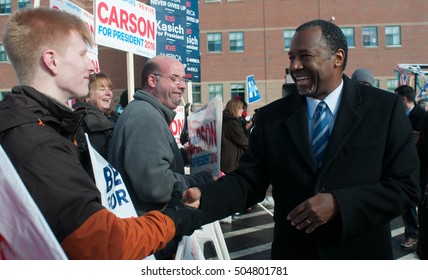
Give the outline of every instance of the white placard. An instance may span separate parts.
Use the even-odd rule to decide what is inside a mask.
[[[2,147],[0,145],[0,231],[0,260],[4,259],[15,260],[36,260],[67,259],[65,254],[42,214],[9,159]]]
[[[190,173],[193,174],[203,171],[209,171],[214,176],[218,176],[220,173],[221,139],[222,127],[222,100],[220,96],[217,96],[205,104],[202,108],[188,116],[188,130],[190,145],[191,160]]]
[[[154,8],[140,2],[131,0],[126,1],[108,0],[96,0],[94,3],[95,29],[95,42],[97,44],[113,48],[143,56],[150,58],[156,55],[156,12]]]

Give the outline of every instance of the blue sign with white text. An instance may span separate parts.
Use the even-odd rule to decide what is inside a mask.
[[[175,0],[171,1],[159,0],[151,0],[149,4],[156,9],[157,31],[156,42],[156,55],[166,55],[175,58],[184,64],[186,73],[186,78],[194,82],[200,82],[200,63],[199,40],[199,25],[198,0]]]
[[[200,65],[200,58],[199,35],[199,25],[198,0],[187,0],[186,5],[186,18],[187,30],[186,28],[187,42],[186,73],[186,77],[194,82],[201,82]]]
[[[259,101],[261,98],[260,94],[255,81],[254,75],[249,75],[251,76],[247,76],[246,80],[247,84],[247,90],[248,104],[250,104]]]

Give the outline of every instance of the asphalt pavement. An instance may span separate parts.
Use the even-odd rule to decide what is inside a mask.
[[[257,205],[249,210],[242,212],[239,219],[233,219],[231,223],[220,223],[231,260],[270,260],[270,251],[273,233],[273,229],[274,223],[272,217],[267,211],[273,212],[273,208],[269,207],[264,210],[261,206]],[[391,231],[394,259],[401,259],[418,260],[415,252],[415,246],[412,248],[404,248],[399,245],[404,238],[404,229],[401,217],[398,217],[391,222]],[[204,246],[204,252],[206,259],[217,259],[214,247],[209,241]]]

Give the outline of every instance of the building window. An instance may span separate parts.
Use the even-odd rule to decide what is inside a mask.
[[[222,50],[222,34],[220,33],[209,33],[207,34],[208,52],[221,52]]]
[[[4,97],[11,92],[9,91],[0,91],[0,101],[3,101]]]
[[[379,79],[375,79],[375,81],[373,85],[373,87],[379,88],[380,83]]]
[[[284,30],[283,34],[284,38],[284,49],[290,49],[292,37],[294,36],[295,30]]]
[[[0,62],[10,61],[9,60],[9,59],[5,50],[3,44],[0,44]]]
[[[201,85],[197,84],[193,84],[192,87],[192,97],[193,103],[197,104],[201,104]]]
[[[245,83],[240,83],[236,84],[231,84],[231,99],[233,99],[235,97],[239,97],[242,99],[240,100],[245,100]]]
[[[0,14],[12,13],[11,12],[11,0],[0,0]]]
[[[221,84],[209,84],[208,87],[208,96],[209,100],[212,100],[215,96],[220,95],[223,101],[223,85]]]
[[[18,0],[18,8],[21,9],[28,7],[32,6],[31,5],[31,1],[29,0]]]
[[[242,32],[231,32],[230,34],[229,32],[229,37],[230,51],[233,52],[240,52],[244,51],[244,33]]]
[[[364,47],[377,47],[378,45],[377,31],[377,27],[370,26],[372,27],[362,27],[363,46]]]
[[[401,30],[400,26],[386,26],[385,29],[386,42],[386,46],[401,46]]]
[[[398,86],[398,80],[396,79],[388,79],[387,82],[387,91],[394,92],[395,90]]]
[[[352,27],[345,27],[341,28],[342,31],[345,36],[347,41],[348,47],[355,47],[354,30],[354,28]]]

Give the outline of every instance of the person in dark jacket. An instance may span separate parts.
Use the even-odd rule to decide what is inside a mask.
[[[419,140],[417,144],[418,152],[420,163],[420,188],[422,195],[420,201],[418,205],[418,217],[419,227],[417,244],[416,251],[418,257],[423,260],[428,260],[428,187],[427,189],[428,181],[428,114],[426,114],[422,120]]]
[[[113,95],[112,90],[112,81],[103,73],[94,73],[89,76],[89,91],[87,96],[81,99],[72,106],[77,111],[86,111],[83,121],[77,133],[76,139],[82,164],[92,177],[92,169],[85,134],[88,134],[89,139],[93,147],[104,159],[108,160],[108,151],[115,124],[119,115],[110,108]]]
[[[258,109],[256,125],[251,133],[249,147],[240,160],[238,168],[215,182],[197,185],[186,192],[187,201],[199,206],[204,212],[207,222],[219,219],[241,210],[263,200],[270,185],[275,202],[273,239],[271,254],[272,259],[393,259],[390,222],[408,209],[417,205],[420,197],[419,185],[419,163],[415,145],[411,140],[411,128],[400,97],[377,88],[356,83],[344,74],[348,53],[346,37],[338,26],[331,22],[320,20],[313,20],[303,24],[296,29],[288,54],[290,74],[296,84],[298,91]],[[320,139],[323,145],[317,146]]]
[[[248,111],[247,113],[248,108],[248,104],[239,96],[235,96],[234,99],[241,101],[243,104],[242,113],[240,117],[239,118],[240,121],[244,132],[247,137],[251,136],[250,135],[251,129],[253,128],[254,124],[254,122],[252,118],[248,119]]]
[[[405,110],[409,120],[412,127],[413,142],[416,144],[418,143],[422,122],[422,120],[426,112],[423,107],[416,105],[416,93],[413,88],[407,85],[401,85],[394,90],[395,93],[399,95],[402,99]],[[418,233],[419,229],[418,220],[418,214],[416,206],[405,211],[402,216],[403,222],[405,229],[404,235],[404,239],[400,245],[405,248],[410,248],[416,246],[418,239]]]
[[[228,101],[223,112],[222,132],[221,143],[221,162],[220,167],[221,171],[227,174],[234,170],[238,167],[238,163],[240,158],[248,146],[248,138],[243,129],[241,123],[240,118],[242,115],[243,107],[244,103],[238,99],[233,99]]]
[[[13,88],[0,105],[0,142],[15,168],[69,259],[141,259],[164,247],[173,238],[179,238],[184,234],[190,234],[201,225],[202,213],[198,210],[184,206],[181,200],[181,186],[177,185],[169,203],[163,211],[152,211],[141,217],[121,219],[103,207],[99,190],[80,164],[77,150],[74,144],[75,134],[85,113],[81,111],[75,112],[65,105],[68,100],[81,98],[87,95],[89,76],[94,68],[87,54],[87,46],[93,44],[92,37],[85,23],[75,15],[47,8],[20,9],[9,17],[3,33],[3,43],[21,85]],[[16,232],[17,235],[26,233]]]

